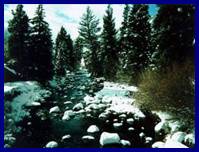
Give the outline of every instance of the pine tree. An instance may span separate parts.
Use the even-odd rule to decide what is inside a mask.
[[[68,65],[67,64],[67,55],[66,57],[67,51],[67,43],[66,41],[67,37],[67,33],[66,31],[62,26],[61,29],[57,36],[56,40],[55,49],[55,74],[58,76],[64,76]]]
[[[77,66],[76,67],[77,69],[80,65],[82,57],[83,45],[83,41],[79,36],[75,41],[74,45],[74,49],[76,61],[75,61]]]
[[[7,62],[9,60],[8,47],[8,42],[9,34],[7,30],[5,30],[4,33],[4,62]]]
[[[127,68],[130,73],[134,77],[141,72],[147,67],[149,62],[150,48],[151,33],[151,29],[149,21],[150,16],[149,15],[148,9],[148,5],[140,4],[135,4],[131,10],[129,17],[129,34],[128,38],[129,48],[127,66]]]
[[[69,33],[68,35],[64,27],[61,27],[61,29],[57,36],[56,40],[55,51],[55,71],[56,75],[62,76],[66,74],[66,70],[67,70],[71,71],[75,69],[76,60],[75,57],[75,53],[73,47],[73,43],[71,39]]]
[[[117,33],[115,28],[115,24],[113,16],[113,10],[109,4],[106,11],[106,14],[103,19],[103,25],[102,40],[102,44],[104,63],[103,69],[104,67],[104,76],[109,80],[114,80],[115,76],[116,76],[118,61],[117,43],[116,34]]]
[[[128,42],[129,28],[128,30],[129,26],[128,25],[130,8],[129,4],[126,4],[124,8],[123,15],[123,20],[121,24],[122,24],[121,29],[120,27],[119,43],[119,60],[120,64],[119,68],[120,72],[125,72],[127,61],[127,54],[129,51],[129,46]]]
[[[34,79],[41,81],[51,79],[53,75],[52,53],[52,46],[53,46],[51,38],[51,31],[49,28],[49,24],[44,20],[45,16],[44,10],[42,5],[39,5],[36,11],[35,17],[31,20],[32,25],[31,36],[31,67],[33,80]]]
[[[13,59],[17,62],[16,63],[14,67],[17,72],[21,73],[21,76],[26,77],[24,76],[28,66],[28,49],[29,31],[29,19],[26,13],[23,9],[23,5],[17,5],[16,10],[14,11],[12,11],[13,18],[8,22],[8,30],[9,34],[8,43],[8,57],[9,59]]]
[[[194,39],[194,10],[195,10],[193,5],[159,5],[159,10],[154,22],[153,26],[154,30],[155,42],[156,42],[155,51],[152,57],[155,62],[156,66],[161,68],[163,67],[170,66],[174,63],[179,63],[177,64],[184,62],[187,58],[191,58],[191,60],[194,60],[194,47],[193,43]]]
[[[73,46],[73,42],[69,34],[68,33],[66,41],[67,45],[67,51],[68,49],[67,58],[67,63],[69,66],[69,70],[74,71],[75,70],[76,62],[76,58]]]
[[[98,34],[100,30],[99,25],[99,20],[94,16],[92,11],[91,11],[90,7],[87,7],[86,11],[87,12],[83,14],[80,24],[79,32],[80,38],[82,38],[84,46],[83,56],[85,61],[86,66],[89,72],[91,72],[93,76],[101,76],[102,74],[102,65],[100,62],[99,56],[100,54],[100,49],[99,38]]]

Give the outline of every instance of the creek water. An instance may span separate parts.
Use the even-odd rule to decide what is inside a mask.
[[[65,86],[71,85],[72,87],[68,88],[67,90],[61,91],[54,90],[51,98],[39,107],[32,108],[30,112],[31,117],[27,117],[17,124],[19,126],[22,128],[21,132],[16,135],[16,142],[14,147],[22,147],[24,148],[29,147],[31,148],[36,147],[40,148],[45,146],[49,141],[55,141],[59,143],[59,147],[67,148],[71,148],[96,147],[96,148],[100,147],[99,141],[100,135],[103,131],[112,132],[116,132],[120,135],[121,139],[129,140],[132,144],[131,148],[132,147],[150,147],[150,145],[146,145],[139,136],[139,133],[142,132],[141,127],[138,123],[135,127],[134,125],[135,131],[130,133],[128,131],[129,124],[124,123],[121,129],[116,131],[113,126],[113,122],[116,117],[114,115],[109,118],[109,124],[102,120],[97,117],[87,117],[81,114],[76,116],[70,120],[64,122],[61,118],[66,108],[64,104],[65,101],[72,101],[72,105],[68,106],[67,109],[71,109],[76,104],[82,102],[87,92],[77,89],[81,86],[88,86],[91,81],[86,72],[79,72],[75,74],[73,81],[70,81],[69,84],[65,84]],[[100,93],[104,95],[109,95],[114,92],[114,95],[117,96],[125,95],[125,92],[121,90],[117,90],[104,89]],[[145,134],[149,136],[154,137],[153,126],[150,126],[150,119],[148,119],[148,122],[143,122],[145,128],[149,127]],[[91,125],[96,125],[100,128],[100,132],[93,134],[87,134],[87,128]],[[91,135],[95,137],[95,140],[86,143],[82,141],[81,137],[86,135]],[[60,112],[53,115],[49,114],[49,109],[54,106],[60,106]],[[65,141],[61,140],[63,136],[68,134],[71,134],[71,138]],[[109,145],[109,147],[121,147],[121,145]],[[45,115],[45,119],[41,119],[40,115]],[[42,114],[38,115],[39,111]]]

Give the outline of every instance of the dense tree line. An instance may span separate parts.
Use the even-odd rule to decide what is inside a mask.
[[[80,64],[80,59],[84,58],[86,67],[93,76],[103,76],[109,80],[118,80],[117,75],[127,75],[128,79],[137,81],[137,77],[144,71],[152,67],[156,69],[163,69],[170,66],[174,63],[181,63],[188,58],[194,59],[194,7],[191,5],[158,5],[159,9],[153,22],[149,13],[149,6],[144,4],[127,5],[127,3],[124,8],[122,24],[120,29],[116,31],[112,7],[108,4],[103,20],[103,25],[102,30],[99,26],[99,19],[95,16],[90,7],[87,7],[86,11],[83,15],[79,24],[79,37],[73,42],[65,27],[61,27],[60,31],[57,36],[54,47],[51,37],[51,31],[48,24],[45,20],[45,14],[42,5],[38,6],[34,18],[29,19],[26,13],[23,9],[23,5],[18,5],[15,11],[12,11],[13,17],[9,22],[8,31],[9,33],[7,49],[8,54],[6,59],[21,75],[25,79],[43,80],[52,78],[53,73],[59,76],[64,76],[67,71],[72,71],[78,68]]]

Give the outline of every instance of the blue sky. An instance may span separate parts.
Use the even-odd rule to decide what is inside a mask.
[[[53,4],[55,5],[49,4],[45,4],[43,5],[45,10],[46,16],[45,20],[49,23],[50,28],[52,29],[53,39],[55,38],[61,27],[63,25],[74,40],[78,35],[78,32],[79,22],[82,15],[85,11],[87,6],[89,6],[86,4]],[[114,7],[113,8],[113,14],[115,18],[116,26],[118,30],[120,26],[123,18],[122,17],[124,5],[120,4],[114,4],[110,6]],[[91,4],[89,5],[96,16],[100,19],[100,26],[102,26],[103,25],[102,20],[103,17],[106,9],[107,8],[107,4]],[[11,10],[15,10],[16,6],[16,4],[5,4],[4,7],[4,28],[7,28],[8,24],[7,22],[12,18]],[[30,19],[34,16],[36,8],[39,5],[31,4],[26,4],[25,3],[24,8]],[[157,9],[156,5],[152,4],[150,5],[149,6],[149,12],[151,16],[155,15],[157,11]]]

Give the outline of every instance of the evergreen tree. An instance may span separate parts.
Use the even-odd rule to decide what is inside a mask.
[[[101,76],[102,74],[102,65],[100,62],[99,55],[100,57],[100,48],[98,32],[100,31],[99,24],[99,20],[94,16],[92,11],[91,11],[90,7],[87,7],[86,13],[83,14],[80,24],[79,32],[80,38],[82,38],[84,46],[83,56],[84,58],[87,69],[91,72],[93,76]]]
[[[66,31],[62,26],[61,29],[57,36],[55,46],[55,74],[59,76],[61,76],[65,75],[65,71],[66,71],[68,65],[67,64],[67,39],[66,41],[67,37],[67,33]]]
[[[128,28],[129,30],[128,41],[130,49],[129,47],[129,49],[127,61],[127,68],[130,73],[134,77],[141,72],[146,68],[149,62],[150,48],[151,33],[151,29],[149,21],[150,16],[149,15],[148,9],[148,5],[140,4],[136,4],[132,6],[134,7],[130,11]]]
[[[103,51],[104,64],[103,69],[104,67],[104,76],[109,80],[114,79],[116,75],[117,70],[118,60],[117,44],[116,33],[117,33],[115,28],[115,24],[113,16],[113,10],[109,4],[106,11],[106,14],[103,19],[103,23],[104,23],[103,27],[102,38],[102,48],[104,52]]]
[[[35,17],[31,20],[32,25],[31,36],[31,58],[30,63],[31,65],[32,75],[31,75],[33,79],[39,80],[41,81],[51,79],[53,74],[52,54],[52,46],[53,46],[51,38],[51,32],[49,28],[49,24],[44,20],[45,16],[44,10],[42,5],[39,5],[36,11]]]
[[[7,30],[5,30],[4,33],[4,62],[7,62],[9,60],[8,47],[8,42],[9,34]]]
[[[75,71],[76,62],[76,58],[73,46],[73,42],[69,34],[68,33],[66,41],[67,45],[67,51],[68,49],[67,56],[67,63],[69,66],[69,70],[73,71],[74,69]]]
[[[129,15],[130,7],[127,3],[124,8],[123,15],[122,27],[120,29],[119,47],[120,52],[119,50],[120,67],[120,70],[124,70],[126,65],[127,54],[129,50],[128,40],[129,30],[128,31],[129,25],[128,27]]]
[[[156,66],[162,68],[160,67],[170,66],[174,63],[180,63],[184,62],[187,58],[191,58],[191,60],[194,60],[194,47],[193,43],[194,39],[194,6],[192,5],[159,5],[159,10],[153,24],[155,40],[155,51],[152,57],[153,61],[155,62]]]
[[[83,44],[83,40],[79,37],[75,40],[74,47],[74,49],[76,61],[77,68],[78,66],[79,68],[80,64],[82,57]]]
[[[26,13],[23,9],[23,5],[17,5],[16,10],[14,11],[12,11],[13,18],[8,22],[8,30],[9,34],[8,43],[8,58],[10,59],[14,59],[16,62],[15,66],[13,67],[17,72],[22,74],[23,78],[24,77],[26,70],[28,66],[28,49],[29,31],[29,19]]]
[[[65,27],[61,27],[61,29],[57,36],[56,40],[55,53],[55,72],[57,75],[61,75],[61,76],[65,75],[67,69],[68,70],[70,71],[75,69],[75,62],[76,62],[74,49],[73,48],[73,43],[70,37],[70,34],[69,36],[64,28]]]

